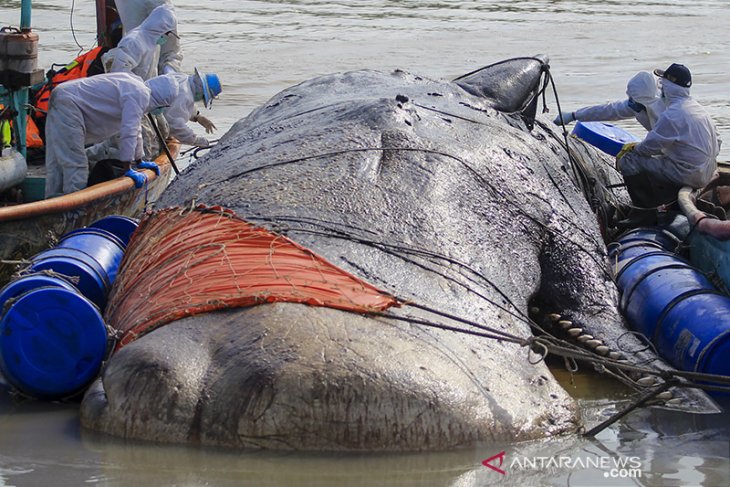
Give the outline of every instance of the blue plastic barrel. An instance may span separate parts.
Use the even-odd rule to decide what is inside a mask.
[[[57,257],[66,257],[76,259],[81,261],[93,268],[96,273],[102,280],[107,292],[111,289],[111,280],[105,268],[91,256],[83,251],[72,248],[65,248],[55,247],[44,251],[31,258],[31,263],[41,260],[45,260]]]
[[[669,357],[669,361],[678,368],[697,372],[730,376],[730,297],[717,293],[704,293],[688,297],[675,305],[663,319],[657,334],[656,344],[661,355]]]
[[[621,301],[621,309],[625,311],[627,299],[631,296],[634,289],[646,276],[659,269],[674,266],[680,266],[689,267],[688,263],[674,254],[663,250],[655,250],[651,249],[624,261],[615,278],[617,285],[622,292]],[[631,250],[637,249],[637,247],[633,247]]]
[[[44,259],[44,253],[40,253],[32,259],[31,264],[24,272],[29,273],[35,273],[48,272],[55,276],[65,280],[74,285],[80,293],[101,309],[105,306],[109,289],[106,276],[100,273],[98,264],[83,256],[73,249],[69,250],[57,249],[61,252],[56,252]]]
[[[641,139],[626,131],[614,125],[602,122],[584,122],[578,121],[573,129],[572,134],[606,153],[615,157],[620,152],[624,144],[631,142],[639,142]]]
[[[139,223],[136,219],[129,217],[117,215],[113,215],[102,218],[90,225],[89,228],[96,228],[108,231],[118,237],[126,248],[130,240],[132,235],[138,227]]]
[[[660,356],[679,369],[730,376],[730,297],[720,294],[705,275],[679,256],[668,251],[676,248],[676,240],[670,235],[663,235],[657,229],[634,231],[621,237],[611,248],[612,270],[621,294],[621,308],[632,327],[647,336],[657,348]]]
[[[22,294],[3,315],[0,321],[0,369],[8,382],[23,393],[40,399],[55,399],[65,397],[81,390],[97,375],[107,350],[107,330],[98,309],[79,293],[62,287],[44,287]]]
[[[626,294],[624,313],[635,329],[654,341],[659,331],[661,320],[676,304],[689,296],[702,292],[709,293],[714,293],[715,289],[708,279],[695,269],[688,265],[680,262],[659,264],[654,267],[645,267],[644,272],[631,287],[625,288]]]
[[[660,246],[666,250],[673,251],[677,248],[679,241],[675,235],[665,230],[654,227],[650,228],[639,228],[633,229],[621,235],[617,241],[624,246],[636,242],[653,243]]]
[[[77,290],[73,285],[62,279],[42,274],[35,274],[22,277],[10,282],[0,290],[0,312],[1,314],[8,300],[15,298],[31,290],[43,287],[59,287],[76,292]]]
[[[51,272],[74,285],[82,294],[101,309],[105,307],[108,294],[115,279],[124,254],[124,245],[121,239],[108,231],[97,228],[84,228],[70,232],[62,237],[57,247],[46,250],[31,258],[31,264],[25,273]]]
[[[86,254],[100,265],[104,269],[104,274],[108,277],[109,287],[114,282],[118,270],[124,255],[125,245],[117,236],[103,229],[91,228],[84,228],[70,232],[62,237],[56,248],[73,249],[80,251]]]

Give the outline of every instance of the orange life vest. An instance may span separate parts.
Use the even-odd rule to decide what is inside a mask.
[[[42,138],[41,138],[39,130],[35,122],[32,117],[28,114],[26,122],[26,147],[30,149],[41,149],[44,145]]]
[[[79,56],[73,61],[54,74],[52,76],[35,95],[33,99],[33,105],[35,109],[32,116],[38,121],[45,118],[48,108],[51,93],[54,87],[63,82],[71,80],[90,76],[103,73],[103,67],[101,64],[101,55],[110,49],[99,46]]]

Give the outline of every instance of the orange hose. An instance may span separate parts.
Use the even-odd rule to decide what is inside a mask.
[[[217,310],[275,302],[293,302],[363,313],[383,310],[400,304],[394,297],[337,267],[311,251],[282,236],[244,221],[228,209],[201,206],[192,211],[170,208],[147,214],[136,231],[124,257],[106,312],[107,323],[120,332],[119,349],[143,334],[172,321],[188,316]]]

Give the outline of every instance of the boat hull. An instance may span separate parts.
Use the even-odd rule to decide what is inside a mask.
[[[138,217],[146,206],[157,200],[172,179],[172,167],[166,156],[162,155],[155,161],[161,170],[159,176],[150,170],[143,170],[148,179],[147,185],[137,190],[129,177],[122,177],[92,186],[71,194],[45,200],[8,207],[0,208],[0,285],[6,284],[17,270],[22,267],[26,259],[57,243],[59,237],[75,229],[84,227],[105,216],[118,215]],[[174,158],[179,150],[179,144],[170,142],[169,147]]]

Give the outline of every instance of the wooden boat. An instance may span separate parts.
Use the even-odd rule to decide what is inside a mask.
[[[6,283],[18,267],[19,262],[56,243],[58,237],[74,229],[85,226],[107,215],[138,216],[146,205],[155,201],[168,184],[172,175],[172,163],[165,154],[155,159],[161,171],[159,176],[150,170],[144,170],[148,183],[137,190],[129,177],[121,177],[95,185],[73,193],[49,199],[42,199],[44,180],[42,174],[27,176],[25,156],[25,140],[18,140],[16,148],[5,150],[0,158],[0,172],[12,172],[11,178],[17,178],[19,173],[21,182],[38,184],[40,193],[39,200],[17,204],[11,203],[0,208],[0,286]],[[8,82],[7,90],[13,94],[15,107],[23,107],[27,99],[27,86],[37,82],[39,71],[42,79],[43,71],[32,66],[35,46],[26,50],[31,53],[25,67],[21,66],[23,73],[13,72],[14,79]],[[100,44],[109,38],[109,30],[112,23],[117,18],[113,0],[97,0],[97,32]],[[21,6],[21,27],[18,31],[29,37],[30,0],[23,0]],[[177,157],[179,144],[169,140],[170,156]],[[25,121],[23,113],[14,119],[23,134]],[[7,74],[1,73],[0,81],[11,79]],[[43,166],[30,166],[31,170],[39,171]]]
[[[74,229],[86,226],[107,215],[139,216],[146,205],[156,200],[169,183],[172,175],[171,165],[167,157],[163,155],[155,159],[161,169],[159,177],[152,170],[143,170],[149,180],[146,186],[136,190],[130,177],[122,177],[92,186],[76,192],[54,198],[0,208],[0,284],[6,283],[21,263],[25,259],[55,244],[58,238]],[[174,157],[177,153],[179,145],[170,141],[168,146]]]
[[[609,249],[610,269],[621,293],[621,308],[630,325],[656,347],[659,355],[679,370],[724,376],[723,380],[712,384],[716,391],[722,390],[726,394],[730,370],[730,304],[730,222],[730,169],[721,163],[720,175],[704,188],[697,190],[687,187],[680,189],[677,200],[679,209],[668,208],[653,227],[628,229],[612,242],[608,242]],[[618,128],[605,129],[604,124],[598,125],[594,132],[589,124],[583,124],[582,130],[592,132],[588,138],[578,137],[609,153],[608,147],[619,148],[623,143],[613,134]],[[591,141],[592,136],[601,139],[598,144]]]

